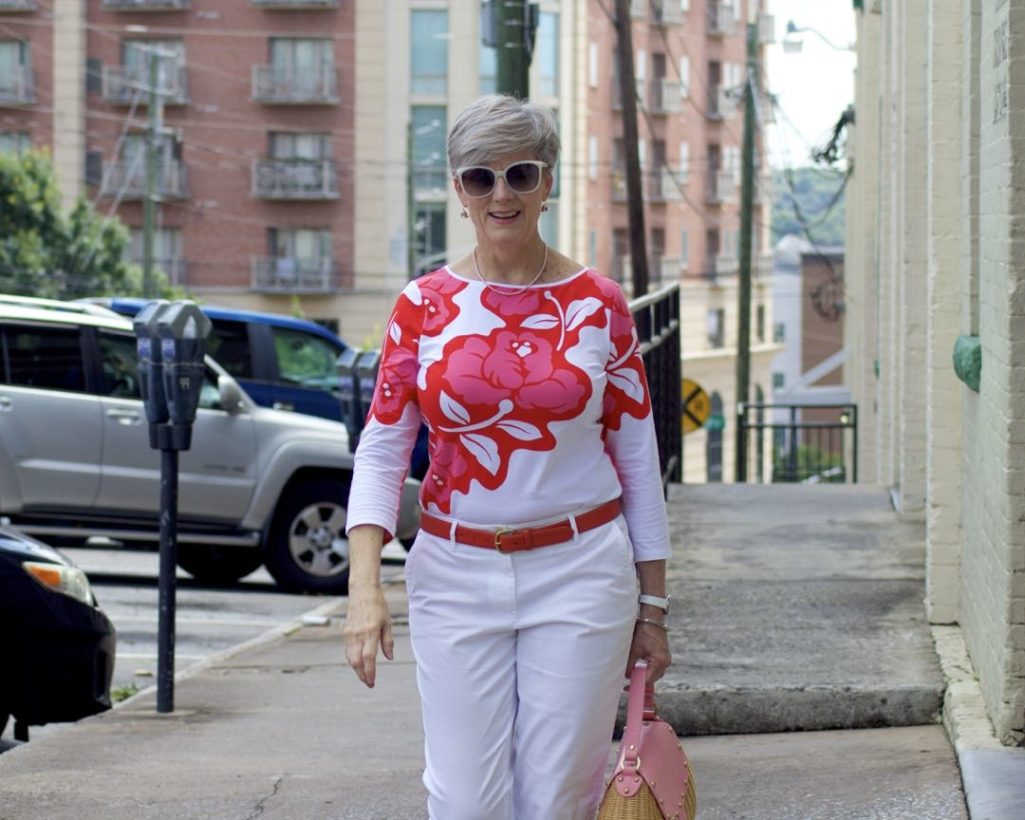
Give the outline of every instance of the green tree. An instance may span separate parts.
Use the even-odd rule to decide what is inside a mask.
[[[80,198],[68,214],[63,213],[60,192],[50,158],[45,152],[31,151],[19,156],[0,154],[0,291],[14,294],[60,299],[105,295],[142,295],[141,269],[125,260],[129,238],[127,230],[118,219],[101,217],[85,198]],[[155,279],[157,295],[172,298],[179,295],[161,273]]]
[[[846,176],[844,172],[818,166],[774,171],[775,200],[772,211],[772,230],[774,243],[787,234],[797,234],[820,246],[844,246],[844,236],[845,205],[844,198]]]

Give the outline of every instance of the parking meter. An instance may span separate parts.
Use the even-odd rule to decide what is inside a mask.
[[[357,370],[357,361],[361,353],[359,349],[350,347],[345,350],[337,357],[336,364],[339,380],[339,397],[341,417],[347,429],[348,433],[350,451],[354,451],[358,439],[361,426],[359,415],[360,402],[358,393],[359,385]]]
[[[164,387],[174,449],[188,449],[191,437],[191,427],[194,422],[204,378],[204,358],[207,338],[212,326],[211,321],[193,301],[181,300],[169,304],[156,316],[156,327],[160,340]]]
[[[150,426],[150,443],[153,448],[158,448],[155,425],[165,423],[169,418],[163,383],[163,365],[159,340],[156,330],[156,320],[169,303],[165,300],[154,300],[145,305],[133,319],[133,329],[137,339],[137,353],[140,388],[147,420]]]
[[[371,408],[380,360],[380,351],[370,350],[361,353],[358,359],[356,369],[358,380],[358,388],[359,404],[357,420],[360,431],[363,427]]]

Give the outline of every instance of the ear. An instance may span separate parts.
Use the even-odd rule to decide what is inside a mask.
[[[544,199],[548,199],[550,197],[551,191],[554,186],[554,175],[550,169],[546,169],[544,172],[544,179],[543,183]]]

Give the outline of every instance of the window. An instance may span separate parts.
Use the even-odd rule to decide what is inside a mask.
[[[482,44],[480,51],[479,62],[479,88],[480,94],[484,94],[495,93],[497,89],[497,54],[496,49]]]
[[[721,308],[709,309],[707,315],[707,333],[708,345],[710,348],[717,349],[724,347],[725,339],[725,310]]]
[[[27,42],[15,40],[1,40],[0,45],[0,100],[25,100],[30,96],[31,88],[30,67],[31,63],[30,54],[30,47]]]
[[[678,175],[680,180],[684,182],[688,179],[689,175],[690,162],[689,143],[686,141],[680,141],[679,146]]]
[[[269,136],[269,149],[270,157],[278,159],[292,159],[323,160],[330,159],[332,155],[331,139],[328,133],[311,133],[271,132]]]
[[[253,377],[248,330],[245,322],[218,319],[214,323],[207,341],[207,353],[231,375],[238,379],[248,379]]]
[[[448,12],[444,10],[413,10],[411,14],[410,39],[410,63],[411,67],[410,90],[412,95],[446,96],[447,92],[448,48]]]
[[[100,331],[97,339],[100,355],[100,361],[103,381],[100,387],[100,394],[114,398],[137,399],[141,398],[138,365],[136,340],[134,336],[108,333]]]
[[[588,175],[590,180],[597,181],[599,174],[599,143],[597,135],[590,135],[588,139]]]
[[[538,65],[539,83],[538,91],[541,96],[554,97],[559,95],[559,13],[547,12],[541,12],[536,36],[534,58]]]
[[[772,385],[774,390],[785,388],[785,373],[778,371],[772,373]]]
[[[414,269],[411,273],[412,276],[418,276],[436,269],[445,263],[447,246],[446,241],[446,202],[423,202],[416,205],[414,225],[414,247],[413,251]]]
[[[4,333],[4,344],[8,370],[7,384],[41,389],[80,392],[85,392],[84,368],[78,328],[38,327],[28,328],[8,327]]]
[[[152,251],[155,265],[164,271],[173,282],[180,281],[175,275],[183,257],[182,250],[182,238],[180,229],[162,229],[154,229]],[[132,228],[130,236],[129,257],[136,263],[142,265],[144,252],[144,230]]]
[[[588,252],[587,263],[588,267],[593,268],[597,266],[597,230],[591,229],[588,235]]]
[[[711,483],[721,482],[723,478],[723,433],[721,425],[707,425],[706,444],[706,480]],[[710,420],[714,418],[723,420],[723,403],[719,392],[713,392],[710,398],[711,411]]]
[[[329,98],[336,92],[333,47],[332,40],[325,38],[287,38],[271,37],[270,42],[270,57],[273,89],[271,96],[297,100],[310,99],[317,100]]]
[[[588,56],[588,74],[590,87],[597,88],[599,84],[599,50],[597,42],[590,42]]]
[[[680,57],[679,66],[679,73],[681,85],[681,96],[685,98],[690,96],[690,66],[689,57],[685,55]]]
[[[775,322],[773,328],[773,341],[779,343],[785,342],[786,332],[786,326],[784,322]]]
[[[287,385],[292,385],[323,390],[327,392],[338,392],[338,378],[336,366],[338,350],[325,340],[306,332],[286,328],[272,327],[272,334],[279,368],[278,381]]]
[[[765,304],[759,304],[756,308],[756,339],[760,342],[765,342],[765,325],[766,315]]]
[[[448,177],[446,149],[446,106],[413,106],[410,112],[412,132],[412,149],[414,188],[418,196],[441,199],[446,196]]]
[[[683,229],[681,232],[681,265],[685,272],[688,267],[689,263],[689,235],[687,230]]]
[[[31,148],[31,139],[27,133],[17,132],[0,132],[0,154],[7,154],[20,155]]]
[[[167,85],[173,81],[174,74],[185,67],[185,43],[180,39],[152,40],[130,40],[122,42],[122,62],[128,77],[148,83],[151,54],[157,57],[158,63],[159,88],[174,87]]]
[[[558,203],[548,200],[548,210],[540,214],[539,225],[539,232],[544,241],[549,245],[554,247],[558,245]],[[555,192],[553,187],[553,196]]]
[[[281,229],[273,228],[267,231],[272,268],[269,272],[276,287],[285,288],[321,283],[329,279],[332,271],[331,244],[331,234],[329,230],[313,229]]]

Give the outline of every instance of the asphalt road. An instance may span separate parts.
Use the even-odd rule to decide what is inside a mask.
[[[282,623],[296,619],[330,601],[328,597],[286,593],[278,589],[270,575],[262,567],[237,583],[220,586],[199,583],[179,569],[176,584],[175,672],[183,670],[210,656],[256,637]],[[111,690],[117,700],[156,684],[157,660],[159,554],[155,553],[93,547],[60,550],[87,573],[100,605],[114,624],[117,632],[116,658]],[[395,541],[385,549],[384,578],[401,577],[406,551]],[[30,728],[30,738],[59,730],[63,723]],[[0,740],[0,753],[11,747],[14,725],[9,725]]]

